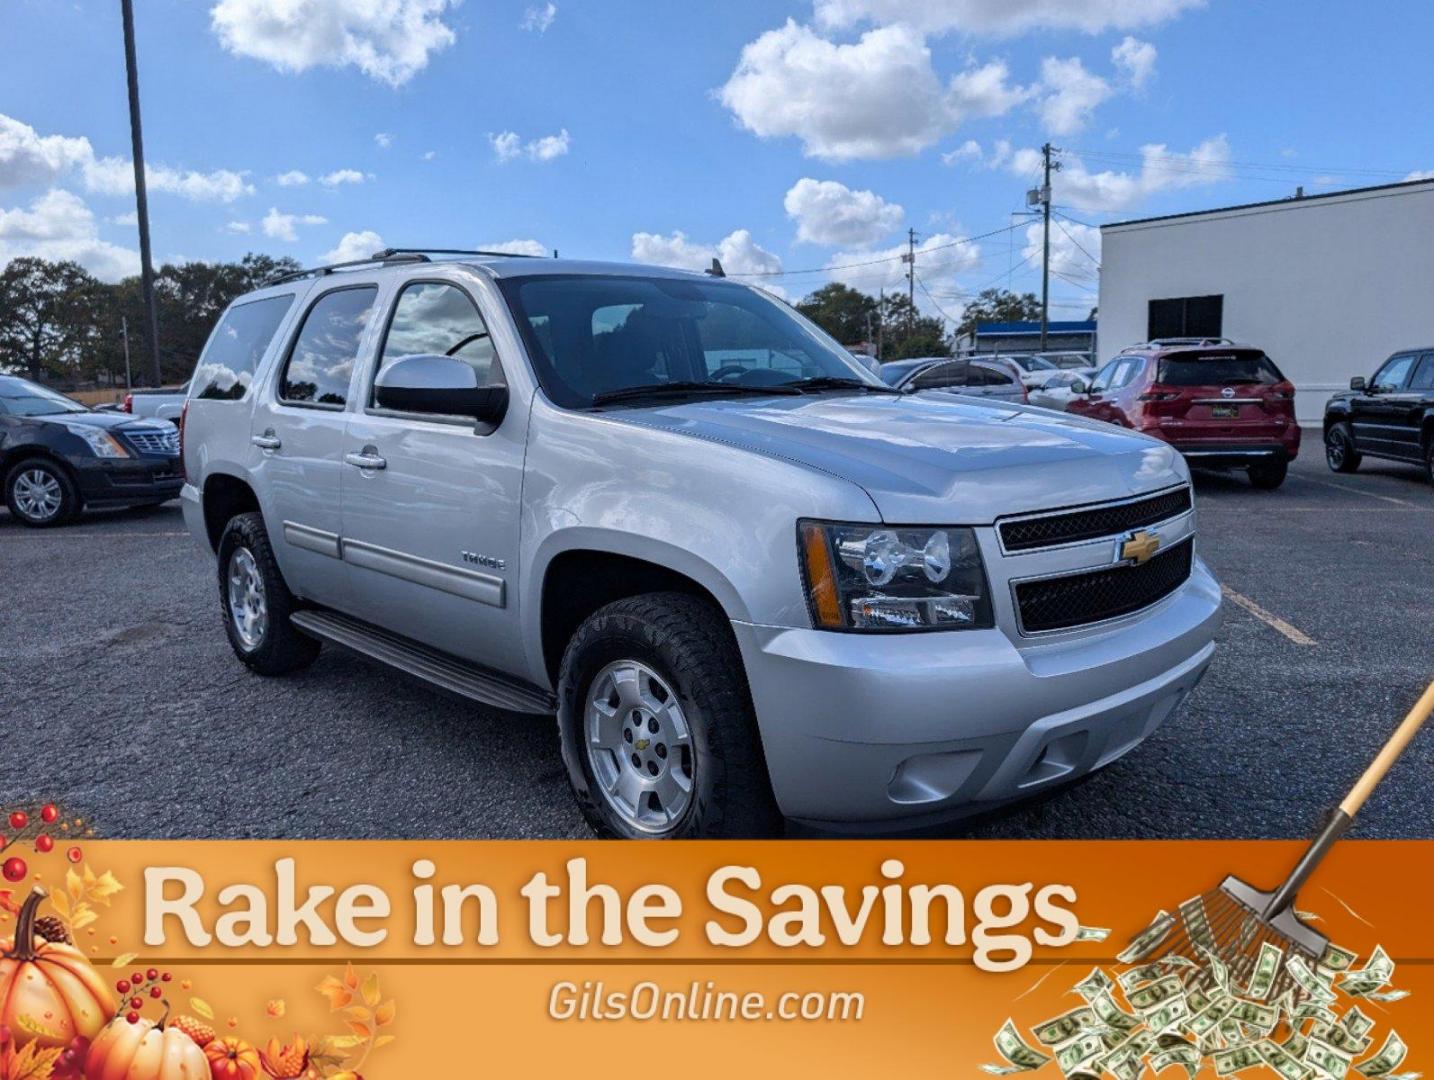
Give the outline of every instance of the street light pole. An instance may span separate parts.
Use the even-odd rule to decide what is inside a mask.
[[[154,290],[154,277],[150,239],[137,69],[132,0],[121,0],[135,186],[141,262],[142,293],[149,325],[153,385],[158,386],[163,382],[159,346],[157,308]]]
[[[1060,170],[1060,163],[1052,161],[1052,154],[1057,152],[1048,141],[1042,147],[1044,174],[1043,186],[1040,193],[1043,215],[1042,299],[1041,306],[1040,352],[1046,352],[1048,344],[1050,233],[1051,205],[1052,201],[1051,174],[1053,169]]]

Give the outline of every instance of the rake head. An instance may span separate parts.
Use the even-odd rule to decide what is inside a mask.
[[[1301,921],[1289,906],[1272,915],[1267,915],[1276,892],[1260,890],[1231,875],[1215,890],[1182,904],[1169,934],[1147,960],[1167,960],[1178,956],[1197,966],[1182,968],[1189,983],[1209,987],[1218,983],[1211,955],[1224,965],[1232,992],[1243,995],[1249,991],[1264,944],[1281,949],[1280,963],[1268,990],[1258,996],[1271,1003],[1292,989],[1297,999],[1305,993],[1287,970],[1288,959],[1299,955],[1313,972],[1330,940]]]

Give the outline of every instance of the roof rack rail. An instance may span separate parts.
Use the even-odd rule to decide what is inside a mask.
[[[267,287],[311,277],[325,276],[336,271],[365,266],[431,261],[430,256],[473,256],[525,258],[542,258],[528,253],[508,252],[476,249],[401,248],[390,247],[376,252],[367,258],[342,262],[319,267],[307,268],[276,275],[264,281],[263,286]]]
[[[1156,338],[1126,346],[1121,353],[1182,346],[1209,346],[1236,345],[1234,341],[1225,337],[1207,336],[1192,336],[1186,337]]]
[[[387,248],[375,254],[375,258],[399,255],[416,255],[425,257],[429,255],[450,256],[477,256],[511,258],[546,258],[525,252],[519,252],[477,249],[415,248],[406,247],[402,248]]]

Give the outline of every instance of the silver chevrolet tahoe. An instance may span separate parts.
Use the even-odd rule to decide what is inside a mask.
[[[1177,709],[1211,663],[1221,591],[1197,553],[1188,467],[1166,444],[1111,426],[1030,407],[895,391],[778,298],[719,276],[578,261],[389,249],[366,261],[293,274],[235,301],[218,323],[195,370],[183,420],[184,512],[190,531],[216,557],[223,624],[238,659],[264,676],[308,665],[328,641],[489,707],[557,716],[566,771],[583,812],[599,834],[624,837],[723,837],[774,834],[786,818],[858,832],[934,822],[1040,792],[1103,766],[1131,750]]]

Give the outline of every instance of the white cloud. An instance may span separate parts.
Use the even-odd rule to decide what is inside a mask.
[[[1139,40],[1131,36],[1126,36],[1119,44],[1112,49],[1111,58],[1125,82],[1135,89],[1141,89],[1154,73],[1158,55],[1156,47],[1151,43]]]
[[[366,178],[365,174],[357,170],[349,168],[343,168],[331,172],[319,178],[319,184],[331,188],[347,184],[362,184]]]
[[[900,205],[888,202],[870,190],[853,190],[838,182],[802,178],[785,194],[784,207],[788,215],[797,222],[797,241],[818,244],[864,247],[875,243],[901,225],[905,212]]]
[[[937,34],[953,31],[994,35],[1014,35],[1036,29],[1075,29],[1093,33],[1109,29],[1128,29],[1162,23],[1189,9],[1203,6],[1204,0],[816,0],[815,11],[818,22],[825,27],[838,29],[864,23],[882,24],[902,22],[922,32]]]
[[[950,165],[963,161],[981,162],[985,160],[985,154],[981,145],[977,140],[968,139],[958,147],[941,155],[943,163]]]
[[[320,256],[320,262],[326,264],[364,260],[386,246],[379,234],[370,229],[357,232],[346,232],[334,249]]]
[[[714,246],[691,242],[682,231],[675,231],[669,235],[641,232],[633,233],[631,255],[634,261],[697,271],[709,269],[714,258],[720,261],[725,273],[732,276],[774,274],[781,271],[782,263],[778,256],[760,247],[746,228],[733,231]],[[759,277],[749,282],[758,285],[784,299],[787,295],[781,287]]]
[[[210,9],[211,28],[224,48],[237,55],[265,61],[281,71],[299,73],[317,66],[338,67],[352,66],[372,78],[397,88],[425,67],[431,54],[452,45],[457,35],[442,19],[455,0],[221,0]]]
[[[248,235],[252,230],[251,224],[247,221],[233,220],[226,223],[225,230],[230,233],[240,235]]]
[[[1414,181],[1434,179],[1434,170],[1415,170],[1407,174],[1403,179],[1405,181]]]
[[[1101,257],[1101,237],[1099,228],[1053,218],[1050,235],[1051,251],[1050,266],[1053,273],[1093,287],[1097,282],[1098,261]],[[1033,223],[1027,227],[1022,255],[1039,267],[1043,249],[1042,225]]]
[[[550,249],[535,239],[513,239],[506,241],[483,243],[478,244],[479,250],[542,257],[546,257],[551,254]]]
[[[288,171],[277,176],[275,180],[278,185],[283,187],[300,186],[310,183],[310,177],[302,171],[296,169]]]
[[[0,114],[0,189],[35,184],[49,184],[73,167],[82,166],[95,156],[87,138],[56,135],[40,136],[35,129],[16,119]]]
[[[296,225],[313,226],[327,224],[327,219],[321,216],[312,214],[301,215],[289,213],[282,213],[272,206],[261,222],[262,230],[267,237],[294,243],[298,238]]]
[[[996,62],[963,72],[943,86],[932,67],[931,54],[921,34],[906,25],[882,26],[864,33],[856,43],[838,44],[789,19],[783,27],[764,33],[744,47],[735,70],[718,95],[743,127],[761,137],[796,136],[807,155],[832,160],[891,157],[917,153],[956,128],[967,116],[999,116],[1026,95],[1026,91],[1008,85],[1006,65]]]
[[[138,214],[136,210],[133,210],[111,217],[111,222],[116,225],[125,226],[137,226],[138,222]]]
[[[565,127],[559,133],[530,140],[525,143],[516,132],[508,131],[487,136],[499,163],[507,163],[526,156],[530,160],[536,162],[547,162],[568,153],[571,141],[569,133]]]
[[[433,150],[429,150],[423,153],[422,158],[423,161],[433,161],[437,156],[437,151]]]
[[[139,271],[139,260],[137,252],[100,240],[95,215],[78,196],[62,189],[53,189],[31,201],[28,208],[0,209],[0,267],[15,257],[32,256],[59,261],[77,261],[101,279],[112,281]]]
[[[193,170],[180,170],[168,166],[146,164],[146,191],[173,194],[192,201],[213,201],[229,203],[254,192],[254,188],[243,173],[223,168],[205,173]],[[91,192],[109,195],[132,195],[134,191],[133,162],[126,158],[112,156],[90,160],[82,166],[86,189]]]
[[[392,144],[394,138],[393,134],[386,132],[379,132],[374,135],[374,140],[377,146],[382,149],[388,149]]]
[[[1156,193],[1219,182],[1230,178],[1230,148],[1226,136],[1222,134],[1205,140],[1187,153],[1171,152],[1164,144],[1149,144],[1141,147],[1142,165],[1138,173],[1112,171],[1090,172],[1077,155],[1068,153],[1061,156],[1062,169],[1053,180],[1053,198],[1056,203],[1096,212],[1128,210]],[[1009,165],[1010,171],[1019,176],[1031,176],[1040,166],[1040,151],[1023,148],[1012,155]]]
[[[1061,59],[1048,57],[1042,61],[1041,94],[1038,109],[1045,130],[1050,134],[1059,136],[1072,134],[1082,129],[1096,108],[1114,93],[1106,80],[1088,71],[1078,58]]]
[[[526,9],[520,25],[521,30],[543,33],[550,28],[554,21],[557,13],[557,7],[555,3],[549,2],[540,6],[531,6]]]
[[[907,253],[907,245],[901,244],[883,250],[839,252],[829,260],[831,278],[873,295],[882,289],[906,291],[906,266],[899,258]],[[942,231],[928,237],[916,245],[916,273],[923,283],[934,291],[950,286],[952,278],[975,267],[980,262],[980,246]],[[919,286],[916,291],[918,307],[930,309]],[[950,311],[953,306],[942,303]]]

